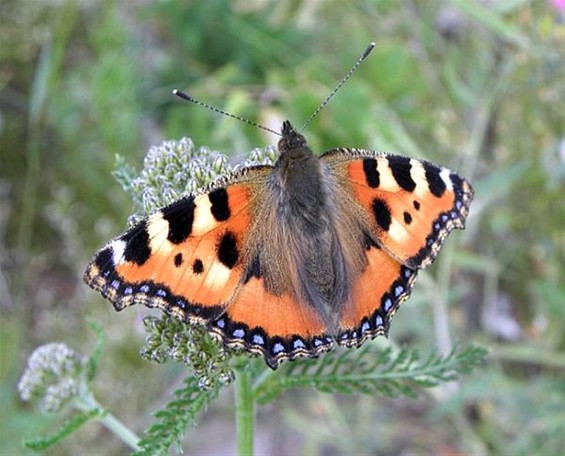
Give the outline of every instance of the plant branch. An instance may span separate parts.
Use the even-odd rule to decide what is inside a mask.
[[[112,414],[104,409],[91,393],[87,392],[76,399],[75,404],[76,408],[86,412],[90,412],[94,410],[98,410],[100,411],[98,419],[104,426],[119,438],[134,451],[138,451],[141,449],[138,444],[140,438],[132,431]]]
[[[239,456],[253,456],[254,420],[254,401],[250,375],[247,370],[242,369],[237,371],[236,377],[235,394],[236,419],[237,427],[238,452]]]

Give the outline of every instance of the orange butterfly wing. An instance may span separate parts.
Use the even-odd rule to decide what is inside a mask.
[[[84,277],[85,282],[112,302],[118,311],[135,303],[160,308],[171,314],[192,322],[207,323],[221,315],[241,284],[246,268],[245,247],[250,225],[253,200],[253,185],[245,181],[255,179],[260,182],[261,177],[270,171],[271,167],[257,167],[246,169],[207,187],[196,194],[185,197],[156,212],[109,243],[99,251],[87,267]],[[237,183],[228,186],[228,181]]]
[[[264,196],[254,188],[263,184],[262,177],[271,172],[272,167],[244,168],[240,173],[224,178],[220,186],[213,184],[198,193],[179,200],[153,214],[102,248],[88,265],[84,276],[85,282],[112,302],[118,311],[136,303],[159,308],[186,321],[204,324],[227,345],[263,355],[268,365],[275,369],[283,360],[304,356],[314,356],[333,347],[333,340],[327,335],[327,327],[318,314],[307,305],[287,295],[277,296],[270,293],[264,283],[258,262],[251,260],[245,249],[249,236],[253,236],[252,224],[253,199],[259,200]]]
[[[274,369],[284,360],[305,356],[312,357],[333,348],[333,339],[329,336],[326,325],[314,309],[306,303],[294,299],[287,295],[275,296],[267,290],[262,278],[250,275],[224,314],[210,325],[212,333],[217,334],[227,345],[244,348],[250,352],[262,354],[268,365]]]
[[[367,265],[355,283],[351,301],[344,306],[340,319],[341,330],[337,337],[338,344],[348,346],[359,346],[366,340],[387,332],[391,318],[402,302],[409,297],[419,269],[427,266],[433,262],[444,240],[452,229],[464,227],[473,193],[469,183],[452,171],[424,161],[370,151],[351,149],[336,149],[328,152],[321,157],[342,190],[352,197],[352,204],[357,204],[366,224],[371,228],[370,239],[366,240]]]
[[[353,149],[338,149],[325,153],[322,158],[339,178],[340,183],[345,186],[363,208],[377,243],[401,263],[412,269],[424,268],[433,262],[444,240],[451,230],[455,228],[463,229],[473,195],[473,190],[470,184],[454,172],[425,161],[370,151]]]
[[[339,345],[346,346],[359,346],[367,340],[380,335],[387,335],[391,318],[399,307],[409,296],[417,277],[417,270],[413,270],[402,265],[376,244],[369,244],[366,253],[368,265],[354,284],[351,301],[344,306],[340,319],[341,329],[336,338]]]

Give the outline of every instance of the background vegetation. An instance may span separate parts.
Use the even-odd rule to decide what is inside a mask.
[[[488,363],[468,378],[414,401],[332,396],[294,389],[258,412],[257,454],[523,454],[556,455],[565,453],[564,316],[565,288],[563,276],[565,206],[563,202],[565,163],[564,81],[565,5],[561,0],[435,1],[176,1],[72,2],[3,0],[0,6],[0,219],[1,401],[0,454],[24,454],[20,439],[51,428],[53,417],[40,415],[34,406],[20,401],[15,387],[30,353],[39,345],[58,340],[85,354],[92,353],[95,337],[88,329],[86,316],[102,324],[108,341],[94,387],[98,398],[139,434],[150,424],[150,413],[167,403],[184,374],[178,365],[148,363],[138,356],[145,334],[140,322],[148,310],[140,308],[116,315],[110,305],[80,282],[84,266],[97,247],[122,230],[133,205],[111,175],[117,153],[139,168],[148,147],[184,135],[240,160],[251,150],[277,141],[261,131],[175,99],[170,90],[180,88],[209,103],[277,129],[286,117],[300,125],[312,112],[371,40],[378,46],[351,81],[306,131],[312,149],[319,151],[342,145],[377,149],[431,160],[458,170],[476,186],[467,231],[451,235],[437,263],[421,275],[412,297],[394,319],[390,338],[397,344],[449,351],[454,341],[477,342],[490,349]],[[197,431],[188,429],[184,446],[190,454],[232,454],[235,450],[231,391],[227,389],[201,418]],[[49,454],[80,454],[95,447],[100,454],[123,454],[124,446],[97,424],[90,424]]]

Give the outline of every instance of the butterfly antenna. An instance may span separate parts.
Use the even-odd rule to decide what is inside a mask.
[[[189,95],[179,90],[173,89],[173,94],[186,101],[199,105],[222,115],[233,118],[272,133],[278,136],[282,136],[280,132],[278,132],[254,122],[240,116],[229,113],[206,103],[196,99]]]
[[[363,53],[339,83],[326,98],[320,105],[316,110],[307,120],[299,130],[302,133],[311,122],[327,104],[330,100],[339,90],[344,83],[347,82],[360,65],[368,56],[375,47],[375,43],[371,42],[365,49]]]

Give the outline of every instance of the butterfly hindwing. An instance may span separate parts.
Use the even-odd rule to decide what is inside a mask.
[[[354,149],[337,149],[328,152],[320,158],[325,161],[340,183],[352,194],[354,199],[363,209],[378,243],[382,247],[401,263],[412,269],[422,268],[431,264],[437,255],[442,243],[451,230],[455,228],[463,228],[473,194],[473,190],[469,183],[452,171],[425,161],[371,151]]]
[[[206,323],[222,314],[239,287],[247,268],[245,247],[251,221],[255,185],[270,168],[266,167],[244,169],[207,187],[196,194],[185,197],[154,213],[102,248],[88,266],[84,276],[87,283],[106,297],[120,310],[135,303],[160,308],[187,321]]]
[[[244,348],[251,352],[262,354],[270,367],[276,368],[281,361],[304,356],[312,357],[333,347],[333,341],[323,320],[311,306],[286,294],[278,296],[269,292],[261,276],[250,275],[245,281],[224,314],[210,324],[211,331],[222,339],[227,345]]]
[[[336,340],[340,345],[349,346],[359,346],[367,340],[380,335],[387,335],[390,321],[402,302],[408,298],[417,276],[417,270],[413,270],[401,264],[384,250],[374,243],[367,241],[366,249],[367,265],[355,282],[350,302],[344,306],[340,320],[341,328]]]

